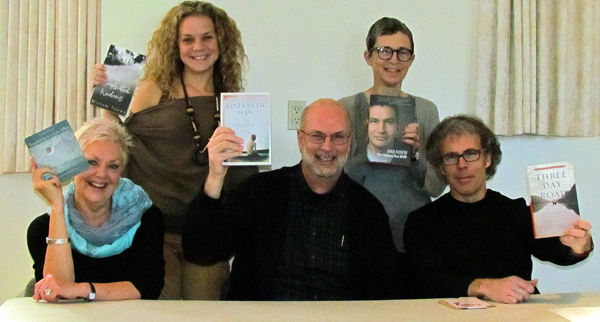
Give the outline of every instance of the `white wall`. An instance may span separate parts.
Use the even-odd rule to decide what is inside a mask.
[[[3,260],[0,260],[0,304],[6,300],[15,296],[22,291],[27,283],[33,276],[32,261],[26,245],[26,231],[29,224],[33,219],[46,211],[47,207],[45,203],[34,194],[30,174],[9,174],[0,176],[0,256]]]
[[[442,117],[467,112],[472,105],[477,26],[477,0],[412,1],[408,0],[328,0],[283,1],[271,0],[215,0],[215,4],[224,9],[235,19],[241,30],[250,65],[247,77],[246,91],[266,91],[271,93],[273,145],[273,169],[297,163],[300,157],[296,143],[295,132],[286,129],[287,100],[300,99],[309,102],[322,97],[340,98],[367,89],[372,83],[371,71],[362,58],[367,30],[374,21],[383,16],[392,16],[404,21],[414,33],[416,59],[404,83],[404,88],[407,92],[428,98],[437,104]],[[600,138],[569,139],[559,138],[519,137],[501,139],[504,157],[498,173],[488,186],[513,198],[526,196],[525,166],[554,161],[571,160],[575,165],[582,216],[600,228],[600,200],[593,195],[593,185],[598,179],[597,165]],[[31,263],[25,244],[25,230],[28,222],[46,208],[31,191],[29,175],[0,176],[1,205],[0,214],[0,248],[5,258],[9,255],[13,258],[10,265],[6,259],[0,265],[0,303],[18,293],[32,274]],[[164,12],[180,1],[136,0],[103,0],[103,52],[111,42],[145,54],[147,42]],[[592,273],[600,270],[600,258],[594,253],[585,263],[566,268],[535,262],[534,277],[539,278],[541,292],[600,291],[600,281]]]

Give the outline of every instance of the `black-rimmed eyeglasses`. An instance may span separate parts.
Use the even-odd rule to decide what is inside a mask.
[[[398,48],[400,49],[393,49],[390,47],[384,46],[382,47],[375,47],[370,49],[370,52],[374,51],[378,51],[378,56],[383,60],[387,60],[391,59],[394,53],[397,53],[397,56],[400,61],[405,62],[411,60],[413,54],[413,50],[403,47]]]
[[[479,160],[481,156],[481,152],[485,150],[470,149],[466,149],[462,154],[453,153],[449,153],[442,156],[442,163],[447,166],[454,165],[458,163],[461,156],[466,162],[473,162]]]
[[[308,136],[310,142],[317,144],[323,144],[328,136],[334,145],[341,145],[347,142],[351,135],[343,132],[337,132],[330,135],[327,135],[319,131],[315,131],[307,134],[304,130],[299,130],[304,134]]]

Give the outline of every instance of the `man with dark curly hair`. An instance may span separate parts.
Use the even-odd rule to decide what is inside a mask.
[[[427,159],[436,169],[439,175],[449,184],[450,192],[431,203],[409,214],[404,233],[404,240],[413,295],[417,298],[429,298],[477,296],[504,303],[516,303],[527,301],[532,293],[537,293],[537,279],[531,280],[532,265],[531,254],[543,261],[550,261],[559,265],[570,265],[584,260],[593,248],[589,223],[579,220],[561,237],[534,239],[530,210],[523,198],[511,199],[486,187],[486,182],[495,174],[502,155],[497,137],[480,119],[465,115],[457,115],[443,120],[432,132],[427,143]]]

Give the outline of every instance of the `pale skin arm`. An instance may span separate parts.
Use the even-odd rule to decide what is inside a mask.
[[[209,162],[209,173],[205,182],[204,192],[208,196],[215,199],[220,198],[225,176],[227,172],[227,167],[223,166],[223,161],[235,157],[242,155],[244,140],[236,135],[234,131],[226,127],[218,127],[213,134],[208,144]]]
[[[44,300],[48,302],[56,302],[60,299],[66,299],[87,298],[91,290],[89,283],[81,283],[67,282],[49,274],[35,284],[34,301]],[[104,283],[93,283],[96,291],[96,295],[95,300],[117,300],[140,299],[141,295],[132,283],[127,280],[122,282]],[[52,293],[49,295],[44,294],[46,289],[51,289]]]
[[[74,266],[70,243],[47,245],[44,266],[44,278],[36,283],[33,297],[35,301],[43,300],[54,303],[60,299],[74,299],[80,297],[87,298],[91,290],[88,283],[75,283]],[[32,179],[34,188],[50,205],[52,212],[50,217],[48,237],[54,239],[67,239],[68,235],[64,210],[64,197],[62,191],[62,186],[58,178],[53,174],[50,180],[42,181],[42,175],[46,172],[52,173],[51,168],[37,168],[35,161],[31,158]],[[96,288],[96,299],[104,300],[138,299],[142,296],[131,282],[117,282],[102,284],[94,284]],[[52,290],[50,294],[46,295],[46,289]]]
[[[468,292],[468,296],[479,297],[485,297],[495,302],[502,303],[515,304],[529,300],[531,294],[534,293],[538,280],[527,281],[517,276],[512,276],[500,279],[476,279],[469,285]]]
[[[105,65],[101,64],[95,64],[93,72],[92,81],[92,85],[93,87],[105,84],[108,82],[108,77],[106,73],[106,69]],[[120,120],[117,114],[109,111],[103,108],[101,112],[102,113],[102,117],[116,121]]]
[[[592,239],[590,231],[592,227],[590,223],[582,220],[579,220],[574,223],[574,228],[570,228],[566,230],[565,235],[560,237],[560,241],[565,245],[570,247],[574,254],[581,255],[589,253],[592,249]]]
[[[43,174],[47,172],[52,173],[51,168],[38,168],[32,157],[31,164],[32,178],[34,189],[37,192],[50,204],[51,212],[48,237],[54,239],[68,239],[68,234],[65,220],[64,205],[64,197],[62,193],[62,185],[58,178],[53,174],[49,180],[42,180]],[[44,275],[52,274],[61,280],[70,281],[75,281],[74,270],[70,244],[64,243],[62,244],[53,244],[47,246],[44,267]]]
[[[136,113],[144,110],[150,107],[155,106],[159,103],[162,95],[162,92],[158,85],[152,80],[146,80],[137,86],[132,99],[131,108],[131,113]]]
[[[468,292],[469,296],[485,297],[496,302],[505,303],[518,303],[527,301],[535,290],[538,280],[527,281],[515,276],[511,276],[503,279],[476,279],[469,285]],[[592,248],[592,240],[590,232],[591,226],[589,222],[579,220],[574,223],[574,228],[567,229],[564,235],[560,237],[560,241],[565,245],[570,247],[575,256],[589,253]]]
[[[102,64],[95,64],[93,72],[92,83],[93,87],[105,84],[108,82],[108,77],[106,73],[106,67]]]

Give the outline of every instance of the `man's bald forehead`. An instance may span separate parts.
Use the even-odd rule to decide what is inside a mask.
[[[350,119],[348,111],[342,106],[339,102],[329,98],[322,98],[324,99],[319,99],[310,104],[303,112],[301,119],[301,124],[300,128],[304,128],[309,117],[312,121],[313,116],[319,118],[324,117],[339,117],[339,122],[341,123],[346,122],[346,129],[350,132]]]

